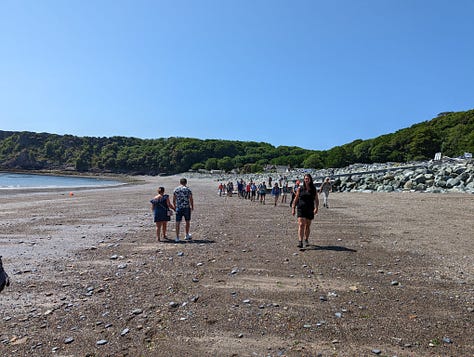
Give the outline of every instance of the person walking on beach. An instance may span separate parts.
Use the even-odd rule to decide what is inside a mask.
[[[282,186],[281,203],[287,203],[287,197],[289,189],[288,184],[289,183],[285,182],[283,188]]]
[[[274,206],[277,206],[278,201],[281,191],[278,182],[275,182],[273,188],[272,187],[271,193],[274,198]]]
[[[263,182],[259,185],[258,190],[259,196],[259,200],[261,204],[265,204],[265,201],[267,189],[265,182]]]
[[[161,232],[162,232],[164,240],[168,239],[167,236],[167,225],[168,221],[170,221],[172,213],[171,209],[173,210],[175,209],[174,205],[170,203],[169,195],[164,194],[165,190],[164,187],[159,187],[157,191],[159,193],[151,200],[153,215],[154,213],[154,221],[156,225],[156,236],[158,241],[161,242]]]
[[[191,240],[192,238],[190,232],[189,234],[190,229],[191,213],[194,209],[194,205],[192,192],[187,186],[187,182],[186,178],[180,178],[180,186],[176,187],[173,193],[173,204],[176,208],[176,235],[175,242],[179,243],[180,224],[184,216],[185,222],[185,240]]]
[[[291,194],[290,207],[292,207],[295,197],[300,185],[300,181],[298,180],[297,179],[294,186],[291,190]]]
[[[314,185],[312,177],[310,174],[305,174],[303,181],[303,185],[297,190],[292,208],[292,215],[295,215],[295,211],[297,213],[298,225],[298,247],[301,248],[308,246],[308,242],[311,223],[318,211],[319,204],[319,200],[316,188]]]
[[[251,187],[250,185],[251,193],[251,197],[250,199],[252,202],[256,200],[257,186],[255,183],[256,182],[251,182]]]
[[[326,177],[319,190],[320,194],[321,192],[323,196],[323,206],[327,208],[329,208],[328,203],[328,199],[329,193],[332,189],[332,185],[329,177]]]

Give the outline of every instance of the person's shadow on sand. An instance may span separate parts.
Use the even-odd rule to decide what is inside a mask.
[[[305,248],[304,248],[299,249],[303,251],[310,250],[325,250],[329,251],[346,252],[357,252],[357,250],[356,250],[342,246],[331,246],[333,245],[328,246],[310,245],[309,245]]]
[[[162,243],[175,244],[211,244],[216,242],[214,240],[202,239],[181,240],[178,242],[174,242],[176,241],[171,239],[167,239],[163,241],[162,242]]]

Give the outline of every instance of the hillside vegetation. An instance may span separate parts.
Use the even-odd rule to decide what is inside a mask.
[[[437,151],[451,157],[460,156],[465,152],[474,152],[474,110],[462,112],[451,112],[441,113],[435,118],[392,133],[367,140],[358,140],[323,151],[309,150],[292,146],[281,146],[275,147],[267,143],[173,137],[154,139],[142,139],[127,137],[81,137],[43,133],[0,131],[0,169],[17,170],[73,170],[81,172],[105,172],[135,174],[169,174],[183,172],[193,169],[217,169],[227,171],[237,168],[241,172],[260,172],[268,164],[312,168],[342,167],[355,163],[396,162],[431,159]]]

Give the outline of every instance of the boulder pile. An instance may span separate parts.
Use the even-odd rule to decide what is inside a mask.
[[[311,174],[317,187],[321,184],[325,177],[330,177],[333,187],[333,191],[344,192],[397,192],[404,191],[437,193],[456,192],[474,193],[474,159],[450,159],[437,161],[414,162],[410,163],[356,164],[341,168],[317,170],[309,169],[298,169],[283,173],[268,172],[261,174],[237,174],[203,175],[211,177],[220,182],[234,181],[243,179],[245,181],[267,182],[270,176],[274,182],[280,181],[283,177],[291,187],[297,179],[301,181],[305,173]]]
[[[343,173],[344,169],[340,169],[329,175],[333,180],[333,189],[340,192],[363,191],[380,191],[384,192],[403,191],[412,191],[437,193],[454,192],[461,192],[474,193],[474,164],[472,160],[458,160],[454,161],[443,161],[418,163],[408,166],[389,165],[385,163],[385,167],[380,167],[380,165],[374,165],[361,170],[350,168]]]

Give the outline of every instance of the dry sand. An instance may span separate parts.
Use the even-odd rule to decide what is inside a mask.
[[[180,244],[156,242],[149,202],[160,184],[170,193],[178,183],[179,177],[142,177],[143,183],[110,189],[79,190],[69,197],[69,190],[27,194],[0,191],[0,252],[12,284],[0,294],[0,356],[372,356],[474,356],[474,224],[474,196],[461,194],[383,193],[334,193],[330,195],[330,209],[322,208],[313,223],[309,249],[301,251],[296,248],[296,221],[287,204],[274,207],[270,199],[263,205],[234,197],[224,198],[217,195],[217,183],[207,179],[189,179],[196,205],[192,220],[193,242]],[[168,227],[169,236],[174,237],[174,221]]]

